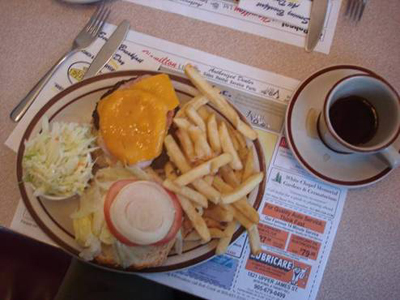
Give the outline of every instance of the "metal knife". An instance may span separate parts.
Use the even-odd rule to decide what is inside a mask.
[[[310,20],[306,42],[305,51],[309,52],[313,51],[319,40],[324,24],[326,16],[328,5],[328,0],[313,0],[311,9]]]
[[[124,40],[129,30],[130,26],[129,22],[127,20],[123,20],[118,26],[107,41],[100,50],[90,65],[90,66],[84,75],[83,79],[91,77],[97,74],[108,62],[113,56],[115,52],[119,47]]]

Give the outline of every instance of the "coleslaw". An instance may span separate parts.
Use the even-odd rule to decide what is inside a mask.
[[[88,182],[92,177],[92,170],[93,164],[90,153],[96,149],[94,142],[95,138],[91,133],[91,126],[86,124],[55,122],[50,125],[47,116],[42,119],[42,131],[32,139],[25,142],[25,152],[23,158],[22,164],[24,172],[24,182],[29,183],[35,188],[35,196],[45,196],[68,197],[76,194],[81,195],[86,187]]]

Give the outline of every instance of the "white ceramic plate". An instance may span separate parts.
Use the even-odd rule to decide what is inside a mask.
[[[341,65],[327,68],[317,72],[301,83],[293,95],[288,107],[286,115],[285,124],[286,136],[290,147],[293,153],[301,165],[313,175],[326,182],[334,185],[352,188],[356,188],[372,184],[384,178],[392,169],[381,159],[375,155],[341,154],[331,150],[324,145],[320,139],[311,138],[307,135],[306,124],[306,119],[308,111],[313,107],[319,113],[322,109],[324,102],[325,96],[334,83],[343,78],[350,75],[367,73],[374,74],[369,70],[358,66]]]
[[[75,4],[85,4],[97,2],[102,1],[100,0],[63,0],[61,1]]]
[[[53,201],[34,197],[31,188],[23,183],[23,171],[21,163],[24,151],[24,142],[37,134],[41,128],[41,118],[46,114],[50,121],[79,122],[90,123],[95,106],[102,95],[119,81],[134,78],[146,74],[159,74],[151,71],[122,71],[100,75],[78,83],[68,88],[54,97],[38,112],[29,125],[24,135],[18,151],[17,166],[17,174],[20,191],[25,204],[31,214],[42,230],[64,249],[77,257],[82,248],[74,241],[74,233],[70,216],[78,207],[79,199],[75,198],[64,201]],[[187,267],[211,258],[215,253],[216,242],[212,241],[204,245],[196,244],[187,244],[182,255],[170,255],[163,266],[141,270],[143,272],[154,272],[169,271]],[[191,98],[198,93],[188,79],[174,75],[170,75],[180,101],[184,102]],[[256,167],[265,174],[265,161],[260,143],[258,139],[253,142],[256,163]],[[258,189],[254,190],[249,197],[250,203],[257,209],[261,202],[265,187],[265,177]],[[233,242],[243,233],[244,229],[240,226],[234,235]],[[244,116],[240,115],[244,121]]]

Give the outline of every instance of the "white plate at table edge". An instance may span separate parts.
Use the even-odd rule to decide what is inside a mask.
[[[301,122],[300,124],[292,125],[292,121],[296,104],[304,100],[307,89],[314,84],[317,79],[331,72],[340,71],[352,74],[361,73],[368,73],[380,78],[386,82],[386,80],[372,71],[363,67],[354,65],[336,65],[324,68],[314,73],[299,84],[292,96],[287,108],[285,120],[285,133],[289,146],[298,162],[311,174],[326,183],[341,187],[354,188],[358,188],[370,185],[379,181],[389,174],[393,169],[387,166],[382,161],[379,169],[377,168],[375,173],[371,176],[354,180],[348,180],[336,173],[337,178],[329,175],[333,172],[322,171],[322,166],[316,166],[318,157],[322,156],[321,152],[312,147],[302,146],[298,139],[302,138],[305,143],[309,142],[320,147],[325,152],[324,155],[328,155],[330,160],[333,156],[333,161],[340,159],[348,158],[351,156],[344,154],[338,154],[324,146],[320,140],[312,138],[308,136],[305,128],[306,124]],[[355,160],[366,160],[371,162],[371,164],[379,164],[377,156],[362,157],[357,154],[351,154]],[[321,89],[321,95],[318,106],[322,107],[325,96],[324,91],[330,88],[326,87]],[[301,137],[297,137],[293,132],[300,133]],[[318,96],[313,94],[313,97],[319,99]],[[309,107],[316,108],[308,103]],[[314,100],[308,100],[308,102],[312,102]],[[304,158],[307,154],[308,159]],[[302,129],[299,132],[298,128]],[[347,75],[343,74],[343,77]],[[350,174],[346,173],[346,176]],[[308,154],[313,153],[313,155]]]
[[[98,2],[102,0],[61,0],[62,2],[74,4],[88,4]]]
[[[65,113],[72,118],[64,121],[77,121],[82,117],[87,122],[91,121],[91,116],[77,116],[72,111],[68,114],[67,108],[71,109],[79,103],[79,111],[93,111],[95,104],[104,93],[120,81],[147,74],[160,74],[160,72],[141,70],[133,70],[108,73],[93,77],[73,85],[51,98],[33,118],[26,129],[20,144],[17,155],[17,179],[21,195],[26,207],[39,227],[64,250],[77,257],[81,249],[76,243],[70,229],[66,230],[58,221],[53,211],[57,212],[57,203],[67,203],[63,201],[48,201],[33,196],[32,189],[22,181],[23,176],[22,161],[25,140],[39,132],[41,125],[40,119],[47,113],[50,121],[56,120]],[[156,272],[164,272],[186,268],[210,259],[215,255],[216,241],[212,241],[189,250],[181,255],[175,255],[169,256],[166,263],[162,266],[138,270],[126,270],[119,268],[113,268],[92,262],[94,265],[113,270],[132,273],[139,272],[151,273]],[[187,78],[176,75],[169,74],[177,93],[181,100],[185,97],[190,98],[198,93],[198,92]],[[257,189],[252,192],[249,198],[254,207],[258,210],[265,190],[266,181],[265,176]],[[259,139],[252,142],[257,160],[256,166],[266,174],[265,158]],[[231,244],[245,231],[243,227],[239,227],[235,232]],[[248,124],[244,116],[238,111],[241,118]],[[76,209],[76,203],[71,203]],[[69,218],[69,215],[62,218]]]

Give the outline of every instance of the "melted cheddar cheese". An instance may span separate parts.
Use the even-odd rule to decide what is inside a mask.
[[[172,110],[180,104],[171,81],[168,75],[164,74],[158,74],[160,75],[151,76],[141,80],[128,89],[135,90],[142,90],[150,93],[158,97],[160,101],[161,101],[166,105],[168,110]]]
[[[99,102],[98,107],[100,133],[109,152],[119,160],[126,164],[131,165],[140,162],[150,160],[160,155],[164,139],[167,132],[167,112],[174,109],[180,104],[169,76],[165,74],[160,74],[145,78],[127,88],[118,90],[114,92]]]
[[[129,165],[152,159],[160,155],[166,131],[166,121],[168,109],[166,105],[157,97],[150,93],[141,90],[127,89],[125,90],[118,90],[100,101],[98,105],[98,111],[100,119],[99,125],[101,134],[107,148],[111,154],[124,163]]]

